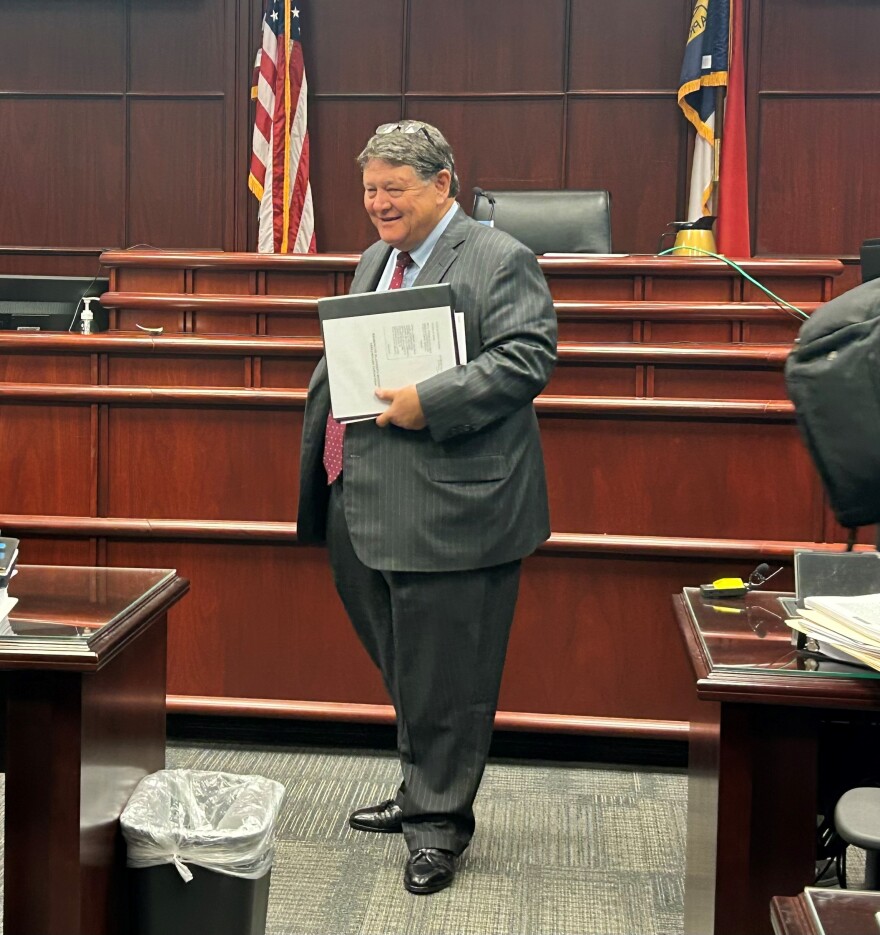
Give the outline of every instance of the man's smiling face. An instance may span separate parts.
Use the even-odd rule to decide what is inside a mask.
[[[363,168],[364,205],[381,239],[399,250],[410,251],[420,245],[448,210],[450,203],[449,191],[451,179],[449,171],[444,169],[426,181],[420,178],[411,166],[394,164],[373,158]]]

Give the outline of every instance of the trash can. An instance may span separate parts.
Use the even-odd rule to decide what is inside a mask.
[[[274,852],[274,825],[285,791],[280,783],[263,777],[194,770],[161,770],[141,780],[121,815],[121,829],[126,842],[130,881],[131,929],[141,935],[265,935],[270,875]]]

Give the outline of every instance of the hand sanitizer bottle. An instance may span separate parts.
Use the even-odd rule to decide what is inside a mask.
[[[91,301],[94,301],[96,297],[84,297],[83,300],[84,307],[80,317],[81,325],[80,324],[81,333],[87,335],[92,333],[92,324],[94,316],[90,306]]]

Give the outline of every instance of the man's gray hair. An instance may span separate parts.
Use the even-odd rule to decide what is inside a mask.
[[[422,121],[402,120],[396,123],[380,125],[356,160],[362,171],[368,162],[375,159],[398,165],[410,166],[422,180],[428,181],[444,168],[451,173],[450,197],[456,197],[461,187],[455,170],[454,157],[449,143],[437,128]]]

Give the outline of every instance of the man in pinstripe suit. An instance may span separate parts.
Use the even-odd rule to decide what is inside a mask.
[[[510,236],[470,220],[454,201],[459,188],[451,148],[437,128],[416,120],[380,126],[357,160],[363,172],[365,207],[381,238],[363,254],[351,288],[352,293],[446,282],[452,286],[456,311],[464,313],[468,363],[412,386],[377,389],[389,406],[375,422],[351,423],[343,430],[332,420],[325,362],[321,360],[311,380],[304,420],[298,534],[301,543],[327,542],[337,589],[362,643],[381,672],[396,711],[403,781],[392,799],[353,813],[350,826],[363,831],[402,832],[410,851],[403,882],[411,893],[431,893],[450,885],[455,873],[455,858],[467,847],[475,827],[472,805],[485,767],[522,560],[549,536],[547,496],[538,427],[532,401],[547,383],[556,359],[556,323],[551,297],[534,255]]]

